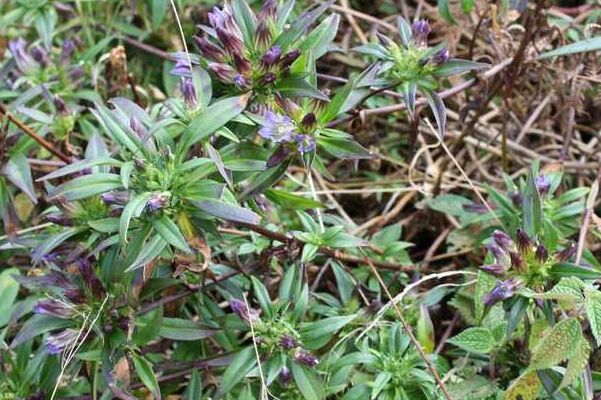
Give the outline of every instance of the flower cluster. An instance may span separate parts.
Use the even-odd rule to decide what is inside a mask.
[[[490,293],[486,294],[483,300],[486,306],[490,306],[514,296],[517,288],[523,285],[538,291],[545,289],[549,275],[549,270],[554,263],[568,260],[575,254],[575,248],[573,244],[554,254],[550,255],[544,244],[534,242],[523,229],[518,229],[515,243],[507,233],[498,230],[493,233],[491,242],[486,246],[494,259],[494,263],[480,266],[481,270],[498,278],[502,279]]]

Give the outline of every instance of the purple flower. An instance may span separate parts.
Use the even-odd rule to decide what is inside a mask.
[[[113,191],[111,192],[104,193],[100,196],[103,202],[108,205],[125,205],[129,200],[129,193],[125,191]]]
[[[268,110],[265,114],[265,119],[262,127],[258,132],[260,136],[276,143],[291,141],[296,128],[290,117],[278,114]]]
[[[414,42],[418,45],[425,45],[427,42],[427,38],[429,34],[431,29],[429,24],[427,20],[421,19],[422,20],[415,21],[412,25],[412,35]]]
[[[496,263],[506,266],[510,264],[510,258],[509,254],[496,244],[494,243],[489,243],[486,247],[491,253],[494,257],[496,261]]]
[[[280,46],[274,46],[267,50],[267,52],[262,56],[261,60],[264,66],[269,67],[277,63],[280,59],[281,54],[281,50]]]
[[[237,299],[233,299],[229,301],[229,303],[231,308],[245,323],[249,325],[259,320],[259,315],[260,315],[259,311],[252,308],[248,308],[245,302]]]
[[[491,291],[483,297],[483,302],[485,306],[489,307],[497,303],[505,300],[513,296],[515,290],[520,284],[518,280],[514,279],[510,279],[508,280],[499,282]]]
[[[448,48],[444,47],[434,54],[432,59],[435,64],[440,65],[444,64],[448,62],[450,58],[450,54]]]
[[[70,318],[73,314],[73,310],[64,303],[57,300],[51,299],[49,300],[43,300],[38,302],[34,307],[33,311],[37,314],[41,314],[53,316],[59,318],[66,319]]]
[[[519,192],[515,191],[510,194],[510,198],[511,198],[513,204],[517,207],[521,207],[523,200],[522,196]]]
[[[238,89],[248,89],[249,86],[247,81],[245,77],[244,76],[239,74],[234,78],[234,82]]]
[[[78,331],[74,329],[68,328],[58,333],[54,334],[48,336],[45,341],[45,345],[46,349],[49,354],[58,354],[62,352],[66,347],[71,345],[78,337]]]
[[[150,212],[154,212],[166,207],[168,205],[169,197],[169,196],[164,193],[156,193],[149,199],[147,203],[147,207]]]
[[[68,73],[69,79],[74,82],[80,79],[84,76],[84,71],[83,66],[79,65],[74,65],[76,66],[71,67]]]
[[[188,78],[182,77],[180,85],[180,90],[184,99],[185,104],[189,108],[194,108],[198,105],[198,101],[195,89],[192,80]]]
[[[513,268],[519,271],[523,270],[524,261],[522,256],[517,252],[510,252],[511,266]]]
[[[297,134],[294,139],[298,146],[298,151],[303,154],[305,153],[309,153],[315,150],[316,144],[316,140],[314,136],[303,134]]]
[[[281,347],[285,350],[289,350],[294,348],[298,346],[298,342],[292,337],[288,335],[283,335],[280,339],[280,343]]]
[[[305,131],[312,131],[316,128],[317,124],[317,120],[314,113],[310,112],[310,113],[306,114],[301,121],[300,125],[304,128]]]
[[[551,184],[549,179],[546,175],[542,174],[535,178],[535,185],[540,195],[543,196],[547,195],[549,191],[550,187]]]
[[[315,367],[319,362],[318,358],[314,355],[302,349],[300,349],[295,353],[294,357],[295,361],[302,364],[306,365],[310,367]]]
[[[17,39],[9,42],[8,47],[19,69],[23,73],[27,73],[38,67],[32,56],[26,51],[27,43],[22,37]]]
[[[184,59],[177,59],[175,64],[173,68],[171,69],[170,74],[177,76],[184,77],[191,77],[191,72],[190,65],[188,61]]]

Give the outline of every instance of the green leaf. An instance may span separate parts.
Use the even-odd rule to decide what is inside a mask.
[[[35,205],[37,204],[37,200],[28,161],[24,155],[20,153],[14,153],[8,160],[3,169],[3,173],[9,180],[29,197]]]
[[[231,3],[233,15],[238,25],[241,29],[243,36],[245,45],[252,48],[254,45],[254,36],[256,29],[256,19],[252,11],[249,6],[245,0],[233,0]]]
[[[290,97],[305,97],[314,98],[326,101],[330,99],[318,89],[305,80],[303,77],[293,75],[289,75],[277,83],[277,89],[280,93]]]
[[[298,47],[298,48],[302,53],[312,51],[316,60],[325,54],[337,34],[340,17],[338,14],[332,14],[326,18],[314,29],[307,36]]]
[[[41,178],[37,179],[37,181],[44,181],[60,177],[78,172],[83,170],[89,168],[100,166],[120,166],[122,163],[119,161],[110,157],[99,157],[92,159],[86,159],[75,162],[70,164],[44,176]]]
[[[236,354],[234,358],[223,374],[219,388],[215,397],[217,398],[221,398],[233,388],[235,387],[237,383],[241,381],[256,364],[256,358],[253,346],[247,346]]]
[[[292,363],[290,367],[297,387],[306,400],[322,400],[326,398],[326,395],[322,384],[316,375],[314,371],[306,366]]]
[[[37,336],[47,332],[64,328],[71,325],[72,321],[65,319],[61,319],[47,315],[35,314],[24,323],[20,330],[11,343],[10,348],[13,349]]]
[[[323,137],[324,136],[318,138],[318,145],[331,155],[339,158],[350,159],[369,159],[373,158],[372,154],[368,150],[352,139],[331,138]]]
[[[168,339],[182,341],[193,341],[203,339],[212,336],[216,332],[211,329],[202,328],[197,322],[186,319],[172,318],[163,318],[159,332],[159,336]]]
[[[183,154],[188,148],[197,142],[204,140],[244,110],[249,99],[249,95],[241,95],[243,96],[231,97],[216,101],[207,108],[198,113],[190,123],[183,133],[180,145],[179,154]]]
[[[411,41],[412,37],[412,30],[410,24],[402,17],[398,17],[397,20],[397,29],[400,36],[404,45],[408,45]]]
[[[180,231],[178,227],[171,219],[164,215],[161,216],[152,220],[152,224],[155,230],[165,241],[178,249],[190,254],[193,253],[183,235]]]
[[[563,46],[548,52],[542,54],[537,58],[542,59],[558,56],[563,56],[578,53],[594,51],[598,51],[601,50],[601,37],[599,36],[597,37],[589,38],[578,42]]]
[[[186,400],[198,400],[202,398],[202,381],[199,373],[197,369],[194,369],[191,374],[185,393],[184,398]]]
[[[77,200],[93,196],[113,190],[121,188],[122,184],[119,175],[108,173],[96,173],[75,178],[56,187],[49,194],[49,199],[51,200],[61,196],[70,201]]]
[[[541,383],[535,371],[526,372],[516,379],[513,382],[507,390],[505,394],[504,400],[534,400],[538,399],[539,392],[541,387]]]
[[[438,129],[441,139],[444,137],[446,130],[446,108],[442,99],[437,93],[428,91],[424,91],[423,93],[426,98],[436,120]]]
[[[263,312],[268,317],[273,316],[273,312],[270,298],[266,288],[261,281],[260,281],[255,277],[251,275],[251,279],[253,286],[254,294]]]
[[[236,205],[213,199],[204,199],[200,200],[191,200],[191,203],[198,208],[203,211],[218,218],[230,221],[252,224],[257,224],[260,220],[260,216],[252,211]]]
[[[314,200],[303,196],[293,194],[286,191],[275,189],[269,189],[265,192],[265,196],[271,201],[281,206],[285,209],[300,210],[312,209],[317,208],[324,208],[324,205],[320,202]]]
[[[460,75],[470,71],[476,70],[480,70],[485,69],[490,67],[490,65],[476,62],[468,60],[458,59],[452,59],[447,62],[437,67],[433,72],[435,76],[440,77],[446,77],[456,75]]]
[[[543,213],[542,208],[542,204],[535,181],[535,175],[534,170],[531,170],[527,179],[526,187],[522,194],[522,208],[523,224],[525,232],[532,238],[538,237],[542,224],[542,217]]]
[[[339,316],[322,319],[311,323],[306,323],[301,326],[300,333],[306,348],[309,350],[314,350],[322,347],[324,343],[324,338],[326,343],[331,339],[333,335],[356,318],[355,313],[350,315]]]
[[[589,289],[585,291],[586,295],[585,304],[587,318],[588,318],[592,333],[596,341],[598,346],[601,346],[601,294],[598,290]]]
[[[576,351],[569,359],[564,376],[560,385],[557,390],[567,387],[575,381],[582,373],[587,365],[588,365],[590,352],[591,348],[587,340],[583,338],[578,349]]]
[[[573,263],[565,262],[561,262],[553,265],[549,271],[550,275],[556,278],[569,277],[575,277],[579,278],[583,280],[594,280],[601,279],[601,271],[592,268],[579,265]]]
[[[129,149],[132,153],[137,154],[143,147],[139,139],[133,136],[126,130],[122,128],[122,127],[110,110],[103,105],[97,104],[95,109],[89,109],[95,116],[103,127],[107,135],[122,147]]]
[[[140,252],[136,258],[132,263],[126,270],[128,272],[143,266],[154,259],[160,255],[167,246],[167,242],[163,240],[160,235],[155,235],[145,243]]]
[[[494,348],[495,342],[492,334],[489,329],[480,327],[472,327],[463,331],[449,340],[449,342],[469,352],[487,354]]]
[[[169,4],[168,0],[152,0],[152,8],[151,12],[152,20],[152,27],[156,30],[160,26],[163,21],[165,16],[168,9],[168,4]]]
[[[151,392],[155,396],[160,400],[161,396],[159,384],[153,371],[151,363],[141,356],[133,355],[132,357],[137,374],[142,382]]]
[[[575,318],[570,318],[560,322],[548,330],[546,334],[542,337],[533,350],[529,369],[541,369],[550,368],[571,357],[573,353],[580,348],[583,337],[580,322]]]
[[[291,45],[308,29],[310,25],[314,23],[320,15],[327,10],[332,2],[330,1],[320,5],[312,10],[308,10],[298,17],[294,23],[277,38],[274,44],[280,46],[285,53]]]
[[[458,24],[457,23],[452,14],[449,7],[449,1],[447,0],[438,0],[438,7],[440,15],[449,23],[454,25]]]
[[[2,327],[8,323],[10,319],[13,310],[12,307],[19,291],[19,284],[13,277],[13,275],[20,275],[18,268],[9,268],[0,272],[0,299],[3,299],[0,303],[0,327]]]
[[[120,217],[119,225],[119,229],[120,239],[123,246],[127,243],[127,235],[131,219],[136,218],[140,216],[144,210],[148,201],[152,197],[152,193],[142,193],[130,200],[124,208]]]
[[[255,176],[244,190],[240,197],[243,200],[261,193],[269,188],[281,178],[287,170],[290,161],[289,159],[278,165],[264,171]]]
[[[148,343],[159,335],[159,332],[162,327],[163,315],[163,310],[161,306],[151,311],[140,317],[136,324],[136,329],[133,336],[133,339],[137,346],[142,346]],[[143,324],[138,324],[139,320],[143,320]]]

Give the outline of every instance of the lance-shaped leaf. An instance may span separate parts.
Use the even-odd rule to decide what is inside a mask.
[[[3,168],[3,173],[10,181],[27,195],[31,199],[33,203],[37,203],[37,200],[28,161],[24,155],[20,153],[15,153],[10,158]]]
[[[446,132],[446,109],[443,101],[441,97],[437,93],[429,91],[424,91],[423,93],[426,98],[436,120],[438,128],[439,133],[442,139]]]
[[[131,152],[136,153],[142,149],[143,147],[139,139],[123,128],[108,108],[102,105],[98,104],[95,109],[90,110],[102,125],[107,135],[121,146],[130,150]]]
[[[306,97],[315,98],[329,102],[329,98],[318,89],[305,80],[305,78],[293,75],[289,75],[277,83],[277,90],[282,94],[291,97]]]
[[[313,23],[318,19],[320,15],[328,9],[333,2],[332,0],[320,5],[312,10],[307,11],[297,18],[290,28],[283,32],[276,40],[275,44],[281,47],[284,52],[288,50],[289,46],[293,44],[309,27]]]
[[[126,270],[128,272],[136,269],[141,267],[150,262],[156,258],[164,251],[167,246],[167,242],[159,235],[155,235],[145,243],[140,252],[136,258]]]
[[[121,215],[119,223],[119,232],[121,240],[123,246],[127,241],[127,233],[131,219],[139,217],[145,208],[148,201],[152,196],[152,193],[148,192],[149,193],[143,193],[136,196],[128,202],[128,203],[124,208]]]
[[[118,166],[123,163],[119,161],[110,157],[99,157],[92,159],[86,159],[75,162],[68,165],[50,173],[36,180],[39,181],[43,181],[53,179],[78,172],[90,168],[101,166]]]
[[[332,138],[320,137],[318,140],[318,145],[327,152],[335,157],[349,159],[369,159],[373,157],[368,150],[355,141],[351,139]]]
[[[160,389],[156,376],[153,371],[151,363],[141,356],[133,355],[133,360],[135,369],[142,382],[151,392],[156,398],[160,400],[161,396]]]
[[[301,52],[305,52],[312,51],[316,60],[327,52],[338,31],[338,27],[340,19],[340,16],[336,14],[332,14],[322,21],[318,27],[311,31],[298,47]]]
[[[557,56],[561,56],[585,52],[596,51],[601,50],[601,37],[593,37],[567,45],[558,48],[540,55],[538,59],[543,59]]]
[[[188,245],[186,240],[176,224],[169,218],[165,215],[161,215],[161,216],[152,220],[152,224],[155,230],[166,242],[183,251],[187,253],[192,253],[192,251]]]
[[[199,209],[218,218],[230,221],[252,224],[257,224],[260,220],[260,216],[252,211],[236,205],[213,199],[202,199],[200,200],[192,200],[191,203]]]
[[[184,152],[196,142],[204,140],[244,110],[249,99],[249,93],[241,96],[227,98],[217,101],[207,108],[198,113],[190,123],[182,135],[181,152]]]
[[[85,175],[64,183],[55,188],[49,194],[49,199],[53,199],[61,196],[65,197],[69,201],[81,199],[97,195],[102,193],[121,188],[122,184],[119,176],[115,174],[105,173],[96,173],[98,174]]]
[[[451,59],[445,63],[440,65],[436,67],[434,71],[434,75],[438,77],[444,77],[456,75],[460,75],[470,71],[477,70],[481,70],[490,67],[490,65],[484,63],[480,63],[468,60],[456,59]]]

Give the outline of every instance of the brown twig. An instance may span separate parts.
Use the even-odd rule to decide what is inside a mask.
[[[53,146],[54,145],[39,135],[30,127],[15,116],[11,114],[8,110],[4,105],[0,103],[0,115],[3,116],[15,125],[39,144],[51,153],[66,163],[70,163],[71,161],[69,157],[65,155]]]

